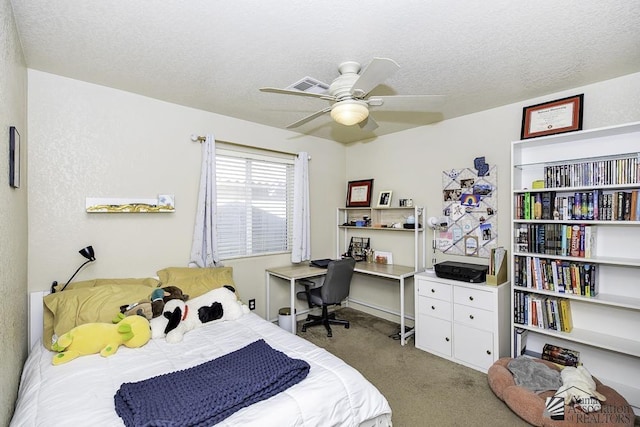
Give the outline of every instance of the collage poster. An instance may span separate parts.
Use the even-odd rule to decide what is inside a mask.
[[[442,198],[443,208],[441,214],[446,220],[446,226],[439,226],[434,232],[435,248],[445,254],[469,256],[485,258],[490,258],[491,249],[496,247],[497,241],[497,167],[488,165],[484,161],[484,157],[474,159],[475,168],[456,169],[442,172]]]

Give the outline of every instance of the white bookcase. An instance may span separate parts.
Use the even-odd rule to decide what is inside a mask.
[[[588,200],[627,200],[620,193],[632,193],[640,188],[640,122],[630,124],[517,141],[512,143],[512,210],[511,303],[512,353],[516,353],[513,343],[516,328],[527,330],[526,350],[530,354],[540,354],[545,344],[557,345],[579,351],[581,361],[593,375],[622,394],[638,413],[640,406],[640,215],[633,220],[633,215],[614,209],[612,219],[605,219],[610,207],[593,202],[590,208]],[[573,326],[571,331],[557,331],[543,316],[542,325],[531,320],[531,311],[524,311],[525,300],[569,300]],[[557,271],[563,271],[562,264],[576,266],[575,271],[595,271],[591,276],[598,293],[593,297],[562,290]],[[578,245],[578,252],[570,253],[571,240],[562,234],[563,227],[582,226],[590,230],[598,238],[583,243],[592,252],[589,258],[583,256]],[[556,201],[558,206],[536,210],[529,209],[530,215],[526,216],[522,201],[526,198],[540,201],[544,198]],[[576,199],[587,199],[586,209],[578,209]],[[545,188],[533,188],[533,181],[543,180]],[[563,209],[561,201],[574,201],[570,209]],[[569,247],[568,254],[563,251],[562,239]],[[535,214],[540,212],[546,213],[538,219]]]

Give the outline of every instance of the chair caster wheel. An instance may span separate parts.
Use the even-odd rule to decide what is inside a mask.
[[[306,327],[302,327],[301,330],[301,332],[306,332]]]
[[[330,337],[332,337],[332,332],[328,332],[327,336]]]
[[[349,329],[350,327],[351,326],[347,324],[346,326],[345,324],[345,329]]]

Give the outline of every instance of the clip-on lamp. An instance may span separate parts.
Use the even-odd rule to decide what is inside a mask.
[[[84,263],[80,265],[70,278],[60,290],[63,291],[66,287],[73,279],[80,270],[87,264],[96,260],[93,248],[92,246],[88,246],[78,251],[82,256],[87,259]],[[55,294],[56,290],[55,288],[59,282],[54,281],[51,287],[51,292]]]

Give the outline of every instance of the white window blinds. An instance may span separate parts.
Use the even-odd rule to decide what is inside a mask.
[[[290,251],[293,201],[293,155],[289,158],[237,151],[218,149],[216,155],[217,211],[217,226],[218,248],[221,259],[286,252]]]

